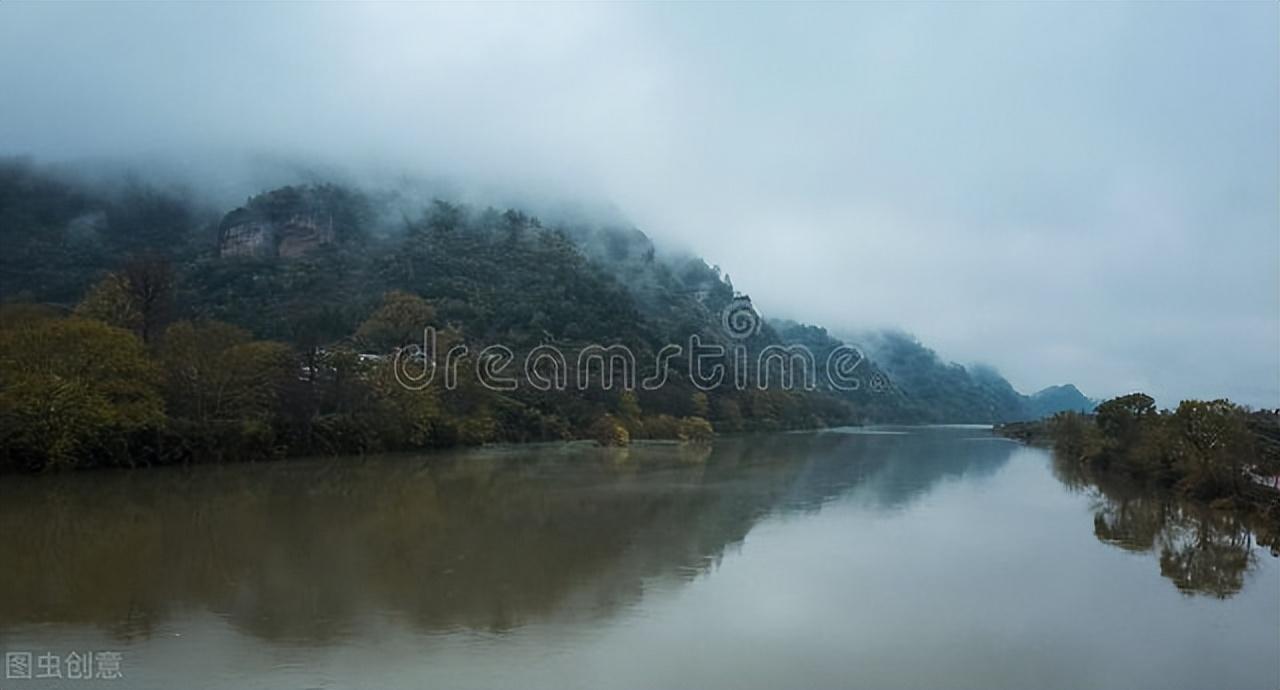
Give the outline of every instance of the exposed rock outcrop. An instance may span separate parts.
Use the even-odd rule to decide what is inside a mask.
[[[341,236],[350,235],[358,223],[360,199],[339,188],[323,185],[298,187],[288,186],[252,198],[244,206],[228,213],[219,225],[219,250],[222,257],[294,258],[304,255],[320,247],[337,242]]]
[[[224,219],[220,227],[220,255],[224,257],[238,256],[291,258],[301,256],[314,249],[333,242],[335,237],[332,217],[323,218],[310,214],[299,214],[277,222],[257,215],[247,209],[241,208],[229,213]]]

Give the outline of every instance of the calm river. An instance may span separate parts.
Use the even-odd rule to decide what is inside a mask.
[[[1238,521],[1123,488],[1097,488],[1054,463],[1049,453],[994,437],[984,428],[914,427],[728,437],[709,448],[652,445],[616,450],[577,444],[507,447],[442,454],[0,478],[0,688],[522,688],[1189,688],[1276,690],[1280,679],[1280,562]]]

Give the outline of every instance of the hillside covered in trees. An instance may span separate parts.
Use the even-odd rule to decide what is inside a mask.
[[[850,336],[887,374],[908,399],[914,419],[940,423],[965,422],[1001,422],[1038,419],[1059,411],[1090,412],[1096,404],[1070,384],[1049,387],[1030,395],[1019,393],[996,370],[986,366],[967,367],[941,359],[936,353],[908,334],[896,331],[876,331]]]
[[[762,323],[741,338],[727,335],[721,317],[731,305],[749,302],[719,269],[696,257],[663,252],[634,227],[544,222],[517,209],[474,208],[438,200],[419,204],[411,214],[390,212],[385,194],[330,184],[297,185],[262,191],[235,209],[214,207],[198,195],[129,182],[106,186],[82,183],[19,159],[0,164],[0,410],[0,470],[146,464],[298,454],[377,451],[491,442],[591,438],[615,445],[636,438],[704,440],[716,432],[793,429],[874,422],[999,422],[1092,405],[1071,386],[1049,395],[1022,396],[992,370],[949,366],[909,337],[887,334],[871,340],[856,368],[863,386],[838,388],[819,378],[813,389],[766,386],[750,367],[740,385],[696,386],[685,358],[672,358],[666,383],[656,387],[494,387],[463,373],[454,386],[405,387],[396,377],[394,353],[421,343],[425,327],[438,333],[437,353],[465,345],[455,364],[462,373],[485,367],[504,379],[540,347],[568,353],[565,380],[600,381],[609,365],[578,370],[574,355],[594,345],[623,345],[635,355],[640,379],[655,375],[665,346],[691,341],[739,349],[752,360],[769,346],[805,345],[820,363],[846,343],[820,327],[781,321]],[[493,344],[512,351],[510,362],[479,361]]]

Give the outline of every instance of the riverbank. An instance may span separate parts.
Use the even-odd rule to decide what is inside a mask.
[[[1246,513],[1265,523],[1272,545],[1280,543],[1280,416],[1271,411],[1247,411],[1220,400],[1212,403],[1184,402],[1176,412],[1154,412],[1141,400],[1130,396],[1100,405],[1098,415],[1061,414],[1040,420],[996,425],[992,432],[1028,445],[1050,449],[1062,462],[1079,467],[1104,481],[1111,476],[1172,493],[1212,509]]]

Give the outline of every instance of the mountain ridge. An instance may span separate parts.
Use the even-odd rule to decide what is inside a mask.
[[[749,301],[719,268],[694,255],[662,250],[641,230],[622,223],[546,223],[517,209],[476,208],[435,200],[411,216],[402,197],[392,211],[385,193],[329,184],[294,185],[262,191],[237,209],[213,208],[192,194],[135,183],[108,192],[45,173],[31,162],[0,160],[0,237],[11,251],[0,257],[0,297],[7,306],[35,301],[102,315],[103,299],[138,261],[171,267],[174,289],[165,322],[221,322],[246,330],[248,336],[280,342],[319,379],[270,391],[271,401],[302,396],[275,413],[271,437],[295,450],[397,448],[415,438],[426,444],[581,437],[591,429],[621,429],[641,438],[690,433],[677,420],[706,418],[719,431],[807,428],[852,423],[1005,422],[1079,402],[1069,391],[1045,389],[1040,396],[1022,396],[994,371],[947,365],[916,341],[885,334],[863,339],[837,337],[820,327],[788,321],[761,321],[745,341],[726,336],[721,317],[732,304]],[[658,390],[543,393],[442,392],[428,430],[385,432],[398,442],[369,437],[367,428],[387,426],[362,407],[391,393],[340,389],[332,352],[369,350],[372,322],[405,308],[475,348],[501,343],[522,354],[547,343],[571,351],[591,343],[628,345],[641,363],[650,362],[664,345],[697,336],[705,343],[744,348],[753,358],[770,346],[805,345],[820,362],[851,342],[866,355],[856,370],[865,385],[847,390],[824,384],[811,391],[756,388],[755,372],[743,379],[751,385],[703,392],[691,383],[688,363],[674,361],[670,383]],[[183,400],[170,400],[169,409],[183,409]]]

